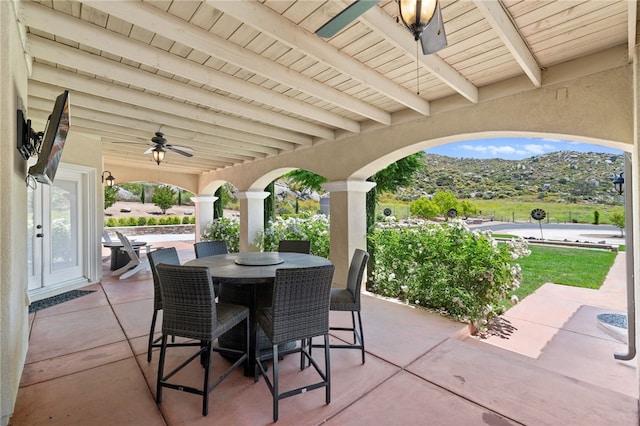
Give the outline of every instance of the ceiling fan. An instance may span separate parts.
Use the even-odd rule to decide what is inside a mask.
[[[159,165],[164,159],[165,154],[167,149],[186,157],[192,157],[194,151],[192,148],[168,144],[164,134],[160,132],[156,132],[154,137],[150,140],[154,145],[146,150],[143,154],[147,154],[151,153],[153,156],[153,160]]]
[[[402,23],[414,36],[416,41],[420,40],[422,46],[423,54],[432,54],[446,47],[447,43],[439,1],[435,0],[398,0],[400,17],[396,20]],[[323,38],[331,38],[368,10],[376,5],[379,0],[357,0],[328,21],[314,33]]]

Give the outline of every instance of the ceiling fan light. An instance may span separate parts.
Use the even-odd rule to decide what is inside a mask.
[[[152,150],[152,156],[154,161],[159,165],[164,159],[165,155],[165,151],[163,148],[157,147]]]
[[[425,28],[431,21],[435,13],[437,5],[437,0],[398,0],[400,17],[403,23],[414,36],[415,40],[418,41],[422,33]]]

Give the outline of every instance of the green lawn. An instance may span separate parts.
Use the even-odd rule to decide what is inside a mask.
[[[552,283],[586,288],[597,289],[601,286],[618,253],[600,250],[530,245],[531,255],[517,260],[522,269],[523,278],[520,287],[514,293],[521,300],[536,290],[545,283]]]

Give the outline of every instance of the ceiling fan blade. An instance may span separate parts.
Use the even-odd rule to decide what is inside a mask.
[[[378,3],[378,0],[357,0],[328,21],[314,33],[323,38],[330,38],[346,27],[350,23]]]
[[[157,147],[153,146],[151,147],[150,147],[143,153],[145,154],[149,154]]]
[[[438,1],[435,14],[430,23],[423,31],[420,38],[423,52],[426,55],[435,53],[447,46],[447,40],[440,8],[440,4]]]
[[[184,156],[187,157],[191,157],[194,155],[190,152],[186,152],[188,151],[192,151],[193,153],[193,149],[186,147],[180,147],[168,145],[164,147],[174,152]]]

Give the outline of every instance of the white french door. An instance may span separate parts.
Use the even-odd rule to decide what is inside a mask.
[[[28,227],[29,258],[28,256],[29,294],[31,299],[35,300],[61,293],[73,287],[75,288],[88,282],[87,227],[83,211],[87,203],[88,173],[60,165],[53,185],[38,184],[36,188],[28,190],[28,212],[29,216]]]

